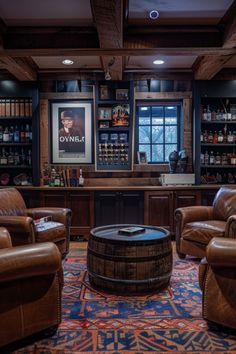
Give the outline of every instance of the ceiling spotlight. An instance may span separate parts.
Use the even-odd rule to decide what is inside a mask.
[[[153,64],[157,65],[161,65],[164,64],[164,60],[155,60],[154,59]]]
[[[61,62],[65,65],[71,65],[75,62],[69,59],[66,59]]]
[[[105,73],[105,80],[111,80],[111,75],[108,69]]]
[[[149,18],[153,20],[156,20],[159,16],[160,15],[158,11],[157,10],[153,10],[149,12]]]

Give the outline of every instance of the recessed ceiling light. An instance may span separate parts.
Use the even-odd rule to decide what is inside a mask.
[[[149,13],[149,18],[153,20],[156,20],[159,16],[160,15],[158,11],[156,10],[151,10]]]
[[[164,60],[155,60],[154,59],[153,64],[157,65],[161,65],[164,64]]]
[[[73,61],[69,59],[66,59],[61,62],[65,65],[72,65],[74,62]]]

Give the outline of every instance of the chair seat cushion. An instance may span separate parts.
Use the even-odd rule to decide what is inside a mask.
[[[47,222],[40,226],[37,226],[36,228],[37,232],[37,236],[36,237],[37,242],[47,242],[49,241],[54,242],[58,242],[66,239],[66,229],[64,225],[60,223],[56,222]]]
[[[226,222],[225,221],[215,220],[208,220],[206,221],[202,221],[187,223],[184,228],[182,234],[182,239],[190,241],[200,243],[206,245],[208,244],[210,240],[214,237],[224,237],[225,233]]]

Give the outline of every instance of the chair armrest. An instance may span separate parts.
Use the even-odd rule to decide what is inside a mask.
[[[205,220],[209,220],[213,218],[213,207],[211,206],[190,206],[192,207],[187,207],[179,208],[175,210],[175,216],[177,220],[181,222],[182,227],[187,223],[197,221]]]
[[[176,235],[176,244],[177,252],[181,253],[180,248],[180,243],[182,232],[184,228],[185,224],[196,221],[209,220],[213,218],[213,207],[211,206],[190,206],[192,207],[187,207],[179,208],[175,210],[176,232],[175,237]]]
[[[6,228],[2,227],[0,227],[0,249],[5,248],[11,248],[12,246],[11,238],[9,234],[9,233]]]
[[[12,281],[13,280],[55,273],[60,270],[61,266],[61,256],[59,251],[56,245],[50,242],[41,243],[32,245],[19,246],[7,249],[0,250],[0,282]]]
[[[33,223],[33,219],[27,216],[13,216],[3,215],[5,216],[0,216],[0,225],[4,227],[9,231],[11,238],[13,246],[16,245],[22,244],[35,243],[35,227]]]
[[[72,214],[71,210],[67,208],[53,207],[48,208],[46,207],[41,207],[39,208],[30,208],[26,209],[26,211],[27,215],[34,219],[39,219],[46,216],[51,216],[53,221],[59,222],[67,226],[68,222],[70,225],[71,219],[71,214]]]
[[[225,237],[234,238],[236,238],[236,215],[231,215],[227,220],[225,231]]]
[[[206,257],[209,265],[213,267],[229,267],[231,268],[236,267],[236,240],[234,239],[227,238],[223,237],[214,237],[210,242],[207,247],[206,252]]]

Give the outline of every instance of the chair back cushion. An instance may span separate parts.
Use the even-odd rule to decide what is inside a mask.
[[[220,188],[215,197],[213,203],[213,214],[215,219],[222,220],[226,221],[231,215],[236,214],[236,188],[232,188],[225,186]]]
[[[3,188],[5,189],[0,189],[0,216],[8,215],[11,216],[26,216],[26,206],[24,201],[20,193],[16,188]]]

